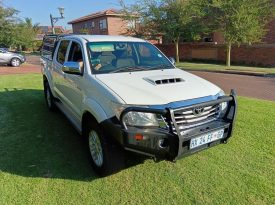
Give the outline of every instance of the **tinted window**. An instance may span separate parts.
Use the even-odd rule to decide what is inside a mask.
[[[83,61],[83,55],[80,44],[75,42],[72,42],[69,53],[68,60],[69,61],[74,62],[78,62],[83,73],[84,64]]]
[[[72,42],[69,54],[68,61],[78,62],[83,61],[83,57],[81,47],[78,43],[74,42]]]
[[[54,59],[53,58],[54,49],[57,38],[58,37],[52,36],[45,36],[43,40],[43,45],[41,51],[41,53],[42,57],[46,58],[50,60]]]
[[[62,64],[64,64],[67,50],[69,43],[69,41],[62,41],[60,44],[57,55],[57,61]]]

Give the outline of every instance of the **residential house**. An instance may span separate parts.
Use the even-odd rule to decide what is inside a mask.
[[[134,34],[130,32],[131,28],[137,28],[138,25],[139,27],[138,21],[128,21],[123,18],[124,16],[125,15],[118,10],[114,9],[109,9],[107,10],[101,11],[84,16],[76,19],[69,22],[67,23],[72,25],[73,33],[86,33],[96,35],[132,35]],[[162,43],[162,36],[160,35],[152,36],[148,35],[146,39],[152,43],[157,44]]]
[[[123,20],[122,16],[124,16],[118,10],[114,9],[109,9],[107,10],[98,12],[87,15],[68,22],[68,24],[71,24],[73,29],[73,33],[83,33],[83,32],[96,35],[121,35],[126,33],[128,24],[127,22]]]
[[[35,40],[39,41],[43,40],[43,37],[48,34],[52,34],[52,27],[50,26],[39,26],[39,31],[37,35]],[[54,26],[55,30],[56,33],[59,34],[65,34],[72,33],[72,31],[70,30],[66,30],[61,26]]]

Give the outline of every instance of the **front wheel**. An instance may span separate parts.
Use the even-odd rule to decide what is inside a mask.
[[[21,60],[17,58],[12,58],[10,64],[12,67],[19,67],[21,64]]]
[[[93,168],[98,175],[102,176],[106,176],[112,174],[121,170],[124,166],[124,153],[122,149],[117,145],[113,142],[113,140],[104,135],[102,131],[97,123],[93,121],[90,121],[87,128],[86,133],[88,141],[89,155],[91,162]]]

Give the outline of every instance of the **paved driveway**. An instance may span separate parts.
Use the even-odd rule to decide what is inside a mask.
[[[41,73],[41,69],[40,66],[36,65],[24,64],[19,67],[14,68],[16,67],[4,66],[0,66],[0,75],[4,75],[19,74],[24,74],[37,73]]]
[[[25,63],[19,67],[13,67],[2,65],[0,65],[0,75],[18,74],[38,73],[41,73],[40,58],[39,56],[31,55],[27,55],[26,58],[26,63]]]
[[[249,76],[230,74],[224,74],[216,73],[204,72],[192,71],[192,73],[201,77],[221,87],[225,92],[229,93],[232,87],[236,90],[238,95],[243,96],[274,101],[275,101],[275,78],[257,77],[253,76]]]

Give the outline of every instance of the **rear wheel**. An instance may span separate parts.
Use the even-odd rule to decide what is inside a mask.
[[[19,67],[21,64],[21,60],[17,58],[12,58],[10,63],[12,67]]]
[[[55,111],[55,110],[56,106],[55,108],[54,98],[53,96],[49,85],[48,82],[45,82],[44,85],[44,92],[46,104],[49,110],[51,111]]]
[[[92,166],[96,173],[101,176],[106,176],[114,173],[119,171],[125,166],[124,157],[124,153],[121,147],[120,147],[113,142],[113,140],[104,135],[103,131],[99,127],[98,123],[91,119],[88,123],[87,128],[85,132],[88,142],[89,157],[91,161]]]

